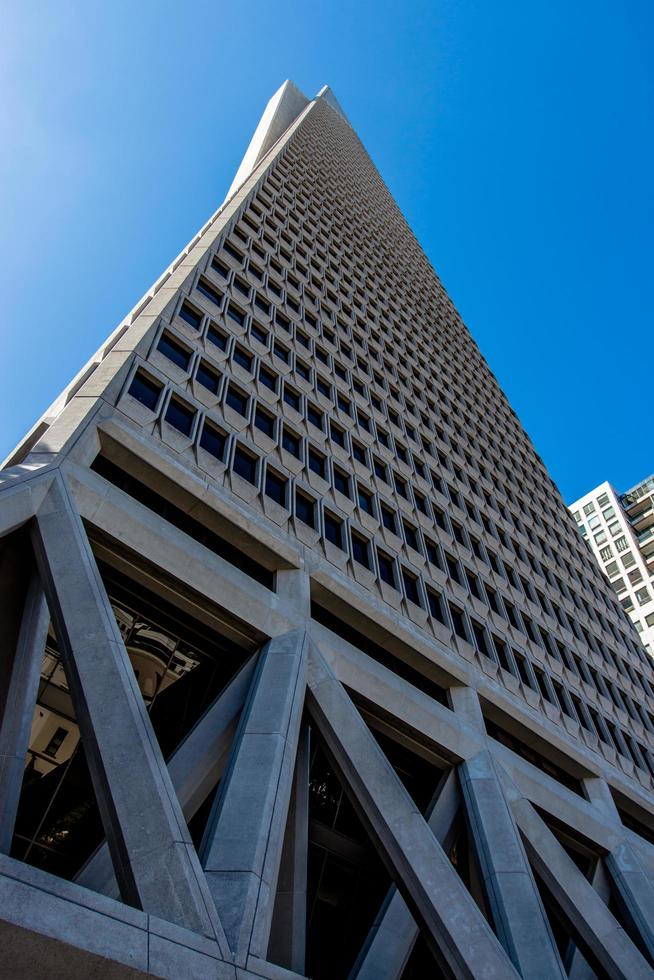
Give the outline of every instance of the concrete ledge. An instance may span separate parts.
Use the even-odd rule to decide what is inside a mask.
[[[208,978],[215,980],[235,980],[235,967],[220,957],[217,944],[209,939],[34,868],[0,854],[0,940],[2,944],[2,975],[17,980],[87,980],[91,977],[107,980],[127,980],[148,975],[177,980],[181,977]]]

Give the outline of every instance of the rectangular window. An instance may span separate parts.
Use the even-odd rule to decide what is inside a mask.
[[[300,458],[300,454],[301,440],[298,436],[285,426],[284,426],[282,438],[282,448],[297,458]]]
[[[224,459],[226,443],[226,436],[210,423],[205,420],[200,440],[200,447],[220,461]]]
[[[277,392],[278,376],[273,372],[264,366],[262,364],[259,369],[259,380],[262,385],[273,392]]]
[[[222,300],[222,295],[205,277],[200,277],[197,284],[196,289],[212,303],[217,306],[219,306]]]
[[[492,658],[486,633],[482,624],[471,618],[471,622],[473,633],[478,651],[490,659]]]
[[[349,499],[350,496],[350,482],[349,475],[337,467],[334,467],[333,474],[334,488]]]
[[[442,597],[432,589],[428,588],[426,589],[429,611],[431,616],[443,625],[447,626],[448,625],[444,610]]]
[[[243,479],[252,484],[256,483],[256,470],[257,458],[238,444],[234,452],[233,471]]]
[[[374,469],[375,475],[380,479],[387,483],[388,483],[388,473],[387,466],[377,457],[373,457]]]
[[[402,571],[402,577],[405,595],[407,599],[416,605],[421,606],[418,582],[417,577],[410,573],[410,572],[403,568]]]
[[[233,354],[233,361],[249,373],[251,374],[254,357],[249,352],[239,345],[236,345]]]
[[[195,411],[188,405],[174,396],[169,403],[165,416],[165,421],[186,436],[190,435],[195,415]]]
[[[301,410],[301,397],[298,392],[297,392],[286,383],[285,382],[284,387],[283,401],[293,409],[299,413]]]
[[[257,406],[255,413],[254,423],[257,428],[267,436],[272,439],[274,438],[275,430],[275,417],[260,406]]]
[[[378,561],[380,576],[382,581],[396,589],[395,570],[395,563],[391,557],[380,551],[378,551]]]
[[[295,512],[297,518],[310,527],[315,529],[315,501],[300,491],[296,490],[295,498],[296,504]]]
[[[369,544],[368,540],[353,530],[351,535],[352,545],[352,555],[354,560],[366,568],[370,569],[370,561]]]
[[[417,533],[416,529],[405,521],[403,521],[403,527],[406,544],[411,548],[417,552],[420,552],[420,550]]]
[[[468,638],[465,627],[465,616],[463,610],[450,603],[449,607],[455,634],[464,640],[468,640]]]
[[[249,401],[248,396],[230,384],[227,391],[226,404],[237,413],[243,416],[247,416],[248,402]]]
[[[359,484],[358,487],[358,502],[360,509],[369,515],[374,516],[373,496]]]
[[[270,469],[267,469],[265,483],[265,494],[282,507],[286,507],[286,494],[288,481]]]
[[[288,365],[290,360],[290,353],[288,349],[277,341],[275,341],[273,347],[273,354],[277,357],[284,363]]]
[[[227,308],[227,315],[233,322],[242,327],[245,323],[245,314],[240,309],[230,302]]]
[[[341,448],[346,448],[346,438],[344,430],[332,423],[330,425],[330,433],[332,441]]]
[[[307,419],[311,424],[321,431],[323,430],[323,414],[316,406],[309,402],[307,403]]]
[[[157,348],[163,355],[184,370],[187,370],[191,357],[191,351],[180,343],[170,334],[164,332],[161,336],[158,343]]]
[[[365,466],[367,466],[367,455],[365,447],[353,439],[351,444],[352,446],[352,455],[355,460]]]
[[[258,342],[268,348],[269,338],[268,332],[261,327],[258,323],[254,322],[253,321],[250,332],[251,336]]]
[[[207,340],[217,347],[222,351],[226,351],[229,339],[228,335],[216,327],[212,323],[207,332]]]
[[[394,474],[394,479],[395,489],[398,494],[405,499],[409,499],[408,491],[408,487],[406,481],[401,478],[396,474]]]
[[[336,547],[343,550],[343,522],[334,515],[327,511],[324,512],[324,528],[325,538]]]
[[[198,365],[196,372],[196,380],[213,394],[217,394],[220,382],[220,375],[206,361],[201,360]]]
[[[212,269],[218,273],[222,278],[226,280],[229,276],[229,271],[228,267],[223,264],[217,257],[214,257],[212,261]]]
[[[493,642],[499,663],[502,669],[510,673],[513,673],[512,666],[509,658],[507,645],[504,640],[493,633]]]
[[[47,745],[43,750],[44,754],[52,758],[56,757],[57,753],[61,747],[68,733],[67,729],[62,727],[58,727],[49,741]]]
[[[142,371],[138,369],[131,383],[128,394],[152,411],[155,411],[162,390],[162,386]]]
[[[185,300],[182,304],[177,314],[194,329],[199,331],[202,321],[202,315],[198,310]]]

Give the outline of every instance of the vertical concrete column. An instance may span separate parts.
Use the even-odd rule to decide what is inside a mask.
[[[515,969],[464,886],[422,815],[415,806],[354,705],[316,648],[312,644],[309,669],[307,704],[354,805],[370,829],[397,886],[411,910],[438,960],[458,978],[498,977],[517,977]]]
[[[219,780],[225,768],[238,721],[254,672],[256,656],[247,661],[219,694],[180,744],[167,762],[168,772],[186,820],[190,821]],[[119,897],[119,892],[108,846],[105,841],[88,860],[75,879],[78,884],[111,897]]]
[[[50,618],[45,597],[38,575],[34,569],[22,609],[5,607],[2,615],[19,618],[20,625],[14,650],[9,649],[7,631],[3,628],[3,677],[5,681],[2,716],[0,723],[0,852],[9,853],[11,845],[21,789],[45,646]],[[4,601],[9,599],[5,592]]]
[[[528,978],[566,976],[518,831],[505,798],[491,753],[485,750],[459,766],[461,786],[475,851],[479,862],[485,893],[498,936],[519,973]]]
[[[305,966],[309,805],[309,764],[310,760],[309,729],[305,721],[301,730],[299,739],[292,796],[290,803],[276,895],[272,927],[267,956],[270,960],[299,974],[304,974]]]
[[[394,884],[389,891],[371,930],[366,943],[350,975],[351,980],[400,980],[419,934],[419,929],[404,900]],[[453,768],[442,780],[435,795],[427,823],[439,843],[447,853],[452,845],[452,833],[460,806],[460,796],[455,772]]]
[[[132,668],[82,524],[62,475],[57,475],[37,515],[32,533],[38,565],[63,657],[84,748],[122,896],[134,906],[195,931],[216,937],[222,950],[228,950],[195,850],[156,740]]]
[[[270,640],[261,652],[247,702],[241,718],[230,760],[206,830],[201,852],[205,872],[231,948],[238,963],[244,964],[249,953],[265,958],[267,948],[292,784],[305,693],[308,635],[300,630]]]
[[[310,577],[303,560],[299,568],[278,570],[275,574],[275,597],[277,601],[283,602],[286,607],[286,611],[295,622],[297,628],[305,628],[310,618],[311,605],[310,588]]]
[[[606,780],[601,777],[587,777],[582,780],[583,789],[590,803],[598,809],[602,811],[602,814],[615,823],[620,823],[619,815],[612,795]]]
[[[465,686],[452,686],[448,692],[452,708],[460,719],[467,724],[481,732],[485,732],[485,725],[477,691],[473,688]]]

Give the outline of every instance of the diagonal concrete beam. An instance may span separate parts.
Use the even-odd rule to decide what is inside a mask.
[[[636,929],[650,957],[654,958],[654,888],[650,879],[643,868],[634,850],[628,841],[624,841],[605,856],[604,863],[623,904],[627,915]]]
[[[516,826],[504,794],[492,755],[486,750],[459,766],[460,781],[473,843],[478,859],[486,895],[497,934],[518,972],[525,977],[553,977],[564,978],[566,974]]]
[[[436,956],[456,977],[471,979],[482,977],[517,977],[516,971],[421,814],[415,806],[343,687],[332,673],[318,650],[312,644],[309,668],[307,705],[356,809],[369,829],[392,876]]]
[[[256,660],[254,656],[246,661],[236,674],[219,694],[179,745],[167,762],[168,772],[186,821],[190,821],[219,780],[225,769],[240,713],[244,704],[254,671]],[[119,893],[107,841],[101,844],[76,877],[76,882],[95,891],[117,898]]]
[[[569,980],[596,980],[597,975],[574,942],[570,940],[565,959]],[[607,872],[601,859],[597,859],[593,870],[589,879],[594,889],[607,906],[610,900],[611,888]]]
[[[90,773],[123,899],[149,913],[215,938],[226,954],[228,948],[187,827],[145,709],[139,688],[81,521],[62,476],[56,476],[33,524],[33,538],[40,575],[61,649]]]
[[[622,980],[633,980],[652,977],[652,969],[623,930],[593,887],[578,868],[528,801],[523,798],[511,799],[511,810],[522,835],[531,865],[546,885],[569,925],[575,942],[580,948],[585,958],[596,961],[608,976]]]
[[[205,833],[201,853],[206,876],[236,962],[244,965],[249,954],[265,957],[267,949],[293,778],[306,683],[308,636],[299,630],[270,640],[260,653],[256,671],[235,739],[228,769],[223,778]]]
[[[22,609],[17,612],[12,608],[3,609],[1,618],[17,616],[20,620],[17,641],[13,651],[6,646],[8,638],[4,623],[2,628],[3,638],[2,660],[10,661],[3,668],[3,680],[6,676],[6,688],[3,692],[4,703],[0,725],[0,852],[10,852],[29,743],[50,617],[45,597],[38,574],[34,569]]]
[[[389,891],[358,959],[350,975],[350,980],[400,980],[419,934],[419,928],[398,889],[393,885]],[[447,854],[453,843],[453,832],[461,801],[455,770],[451,769],[439,785],[428,820],[428,825],[439,843]]]

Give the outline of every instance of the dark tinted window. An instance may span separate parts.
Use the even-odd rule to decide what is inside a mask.
[[[129,389],[129,394],[144,405],[151,410],[155,410],[162,387],[142,371],[138,371],[135,375]]]
[[[185,435],[189,435],[191,430],[195,413],[189,406],[173,397],[170,402],[164,419],[172,426]]]
[[[157,348],[161,353],[174,363],[186,371],[191,357],[191,352],[176,340],[169,334],[163,333],[158,343]]]

